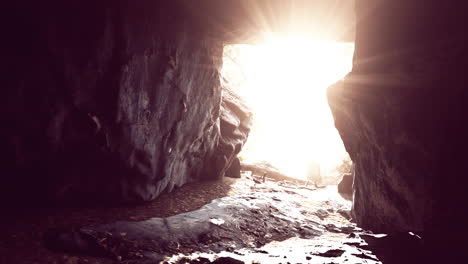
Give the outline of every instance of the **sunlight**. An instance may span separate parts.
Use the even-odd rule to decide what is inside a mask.
[[[241,154],[242,158],[253,162],[268,161],[283,170],[292,177],[305,178],[309,164],[314,163],[319,164],[323,175],[332,174],[334,169],[347,154],[337,131],[334,126],[334,122],[326,97],[326,90],[328,86],[340,79],[351,70],[352,58],[354,47],[353,43],[328,42],[292,37],[277,37],[270,35],[263,44],[255,45],[238,45],[226,47],[223,73],[231,85],[246,101],[253,111],[255,116],[254,124],[247,143]]]

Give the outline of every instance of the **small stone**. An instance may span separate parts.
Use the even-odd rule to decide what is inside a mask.
[[[325,252],[317,254],[316,255],[323,257],[338,257],[342,255],[345,251],[340,249],[330,249],[332,250],[328,250]]]
[[[229,257],[221,257],[219,258],[217,258],[214,262],[213,260],[212,264],[246,264],[243,261],[239,260]]]

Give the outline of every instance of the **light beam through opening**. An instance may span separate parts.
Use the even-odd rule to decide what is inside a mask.
[[[269,36],[264,43],[256,45],[233,45],[225,47],[224,58],[223,75],[233,90],[243,97],[254,113],[254,122],[250,136],[240,155],[242,159],[251,162],[267,161],[294,178],[306,178],[311,164],[319,164],[322,177],[335,174],[335,169],[347,155],[341,139],[336,129],[326,96],[326,88],[345,76],[351,69],[354,43],[323,41],[302,38]]]

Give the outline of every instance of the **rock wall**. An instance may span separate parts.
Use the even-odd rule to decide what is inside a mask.
[[[219,71],[222,63],[223,41],[207,35],[208,30],[194,23],[176,1],[86,1],[67,2],[54,1],[10,3],[5,6],[6,13],[3,18],[11,22],[4,33],[8,38],[2,41],[3,61],[9,71],[2,77],[1,118],[4,129],[0,130],[1,186],[1,201],[14,205],[18,202],[51,201],[130,202],[149,201],[163,192],[190,181],[220,177],[246,138],[246,133],[235,143],[235,151],[230,149],[223,164],[214,162],[220,151],[218,142],[223,134],[223,123],[220,119],[222,90]],[[222,137],[223,142],[231,139]]]
[[[468,143],[466,139],[468,129],[465,125],[467,119],[466,100],[468,96],[466,71],[468,60],[466,45],[466,17],[459,2],[425,1],[384,1],[358,0],[356,4],[357,20],[356,47],[352,72],[343,80],[330,87],[328,96],[337,128],[356,167],[355,190],[353,209],[358,225],[378,231],[414,231],[450,235],[451,229],[463,219],[466,187],[463,183],[465,177]]]
[[[220,122],[220,128],[221,136],[217,146],[213,164],[216,171],[220,171],[224,176],[234,161],[238,164],[233,166],[239,168],[239,177],[240,175],[240,161],[236,158],[246,141],[251,128],[253,115],[249,108],[242,100],[242,99],[233,92],[228,83],[223,82],[223,88],[221,109]]]

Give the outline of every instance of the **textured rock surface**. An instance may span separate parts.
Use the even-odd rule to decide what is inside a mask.
[[[246,138],[246,134],[240,135],[236,128],[229,127],[230,121],[245,127],[240,111],[230,102],[221,103],[222,90],[219,71],[222,61],[222,43],[194,25],[175,1],[140,1],[138,6],[131,1],[82,1],[71,4],[53,0],[42,3],[9,4],[6,8],[13,21],[21,21],[6,32],[11,37],[3,43],[7,54],[3,59],[11,74],[4,77],[1,101],[1,118],[5,128],[0,133],[2,183],[0,193],[14,201],[33,199],[74,200],[109,201],[117,199],[130,202],[151,200],[163,191],[193,180],[221,177],[240,146],[238,137]],[[223,162],[217,162],[217,155],[224,155]]]
[[[465,177],[468,142],[466,138],[468,129],[465,124],[467,118],[466,101],[468,97],[466,68],[468,60],[465,32],[466,19],[462,7],[451,2],[393,1],[379,1],[359,0],[357,4],[357,21],[356,48],[352,72],[342,81],[329,88],[329,102],[335,118],[335,124],[356,167],[355,192],[353,209],[358,224],[366,228],[382,231],[396,230],[405,231],[409,230],[436,233],[446,231],[456,222],[461,220],[464,213],[460,208],[466,207],[465,186],[460,183]],[[451,236],[449,231],[443,236]]]
[[[247,106],[242,102],[241,98],[234,93],[226,84],[223,84],[222,99],[220,119],[220,131],[221,133],[214,157],[215,160],[211,163],[215,166],[215,171],[220,172],[223,176],[231,166],[234,159],[241,150],[248,136],[252,122],[252,114]],[[240,176],[240,163],[239,165],[239,178]]]

